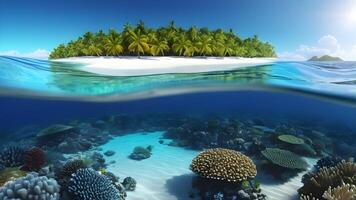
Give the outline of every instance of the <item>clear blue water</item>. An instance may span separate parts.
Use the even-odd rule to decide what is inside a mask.
[[[187,121],[193,124],[190,118],[199,119],[197,123],[206,124],[211,118],[218,119],[223,122],[229,119],[237,119],[244,123],[258,126],[262,124],[271,130],[283,124],[294,128],[297,134],[305,135],[310,130],[324,133],[332,141],[327,143],[331,149],[328,154],[346,157],[356,156],[355,140],[356,128],[356,62],[278,62],[268,65],[237,69],[232,71],[186,74],[161,74],[145,76],[120,77],[112,76],[103,76],[81,71],[82,66],[58,62],[1,56],[0,61],[0,133],[2,137],[0,145],[5,146],[19,142],[26,143],[32,143],[39,130],[53,124],[89,123],[94,127],[99,120],[111,123],[110,116],[123,115],[128,116],[127,120],[118,126],[110,124],[101,129],[117,132],[124,130],[128,133],[140,131],[165,131],[172,127],[180,127],[182,122]]]

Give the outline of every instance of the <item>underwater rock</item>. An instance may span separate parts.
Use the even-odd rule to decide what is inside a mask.
[[[107,157],[112,156],[115,154],[115,151],[109,150],[105,152],[104,155],[109,156]]]
[[[116,188],[110,179],[105,176],[100,174],[92,169],[88,168],[84,169],[79,169],[76,173],[72,174],[71,178],[69,182],[68,190],[75,200],[91,200],[95,199],[106,200],[122,200],[120,193]]]
[[[22,165],[23,165],[23,160],[25,153],[25,149],[17,146],[8,146],[1,150],[0,155],[0,165],[4,167],[2,168],[9,167],[18,167]]]
[[[16,179],[12,182],[7,182],[4,186],[0,188],[0,198],[3,199],[24,199],[24,200],[28,199],[49,200],[60,200],[59,190],[60,192],[60,187],[57,183],[55,179],[49,178],[45,176],[40,176],[36,173],[31,173],[24,177]]]
[[[24,158],[24,164],[22,168],[23,169],[27,171],[34,171],[38,172],[46,162],[47,159],[45,154],[43,150],[39,148],[35,147],[34,147],[27,151],[26,152]]]
[[[305,170],[308,166],[308,165],[305,160],[296,154],[293,153],[287,150],[280,149],[276,148],[267,148],[261,152],[264,156],[266,158],[274,164],[275,164],[282,167],[290,169],[298,169]]]
[[[304,140],[301,138],[297,137],[293,135],[279,135],[278,138],[280,140],[287,143],[292,144],[304,144]]]
[[[127,191],[134,191],[136,187],[136,180],[131,177],[127,177],[123,180],[122,184]]]
[[[211,149],[201,152],[198,156],[194,158],[191,164],[190,169],[195,173],[203,177],[211,179],[224,180],[230,182],[240,182],[244,180],[250,179],[256,176],[257,172],[256,167],[252,160],[239,152],[232,150],[220,148],[214,148],[216,149]]]
[[[57,134],[61,134],[73,129],[75,128],[73,126],[69,126],[60,124],[55,124],[41,130],[36,136],[40,138],[41,137],[45,137],[52,136]]]
[[[139,147],[135,147],[133,151],[129,156],[129,158],[133,159],[134,160],[141,160],[146,159],[150,157],[151,157],[151,151],[147,148],[143,148],[145,147],[137,146]]]

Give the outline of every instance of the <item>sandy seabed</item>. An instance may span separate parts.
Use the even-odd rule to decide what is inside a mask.
[[[113,150],[117,153],[110,157],[106,157],[108,162],[115,160],[115,164],[109,165],[108,171],[112,172],[122,178],[130,176],[137,180],[137,189],[133,192],[128,192],[127,200],[185,200],[190,199],[188,195],[192,188],[191,181],[194,174],[188,169],[192,160],[199,152],[179,147],[166,146],[171,140],[164,140],[166,144],[158,144],[163,132],[143,132],[116,137],[108,143],[102,146],[104,152],[108,150]],[[292,200],[297,199],[297,189],[302,186],[301,177],[306,172],[302,172],[284,184],[272,183],[267,183],[264,181],[261,185],[262,191],[267,195],[269,200]],[[136,146],[148,146],[149,144],[154,146],[151,157],[145,160],[139,161],[129,159],[128,156]],[[317,161],[314,159],[307,159],[311,167]]]

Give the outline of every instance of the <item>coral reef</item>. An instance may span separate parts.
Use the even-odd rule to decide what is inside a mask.
[[[299,156],[287,150],[280,149],[276,148],[267,148],[261,152],[264,156],[266,158],[273,163],[279,166],[290,169],[300,169],[305,170],[308,166],[308,165],[304,159],[303,159]]]
[[[308,180],[307,178],[303,181],[304,185],[298,191],[300,195],[308,195],[315,198],[321,199],[325,191],[329,189],[329,187],[334,188],[340,186],[344,183],[347,184],[356,185],[356,163],[352,162],[342,161],[334,167],[324,168],[319,169],[315,174],[309,175]]]
[[[252,160],[246,156],[236,151],[220,148],[214,148],[216,149],[211,149],[201,152],[198,156],[194,158],[190,167],[192,171],[201,176],[207,178],[220,180],[224,180],[230,182],[239,182],[250,179],[256,176],[257,172],[256,167]]]
[[[60,187],[55,180],[51,178],[49,179],[45,176],[40,176],[36,173],[30,173],[25,177],[19,178],[13,181],[7,183],[2,187],[0,189],[0,199],[7,199],[36,200],[58,200],[60,197],[59,193]]]
[[[122,184],[127,191],[134,191],[136,188],[136,180],[131,177],[127,177],[123,180]]]
[[[46,156],[43,150],[39,148],[35,147],[34,147],[27,151],[26,152],[24,158],[24,164],[22,168],[23,169],[27,171],[38,171],[43,167],[46,162]]]
[[[293,135],[289,135],[285,134],[283,135],[279,135],[278,138],[280,140],[287,143],[292,144],[304,144],[304,140],[300,138]]]
[[[23,160],[25,153],[25,149],[22,148],[17,146],[8,146],[10,147],[5,147],[0,153],[0,165],[4,167],[2,168],[9,167],[18,167],[22,165],[23,165]]]
[[[341,162],[342,162],[342,159],[340,157],[332,156],[327,156],[325,157],[324,157],[318,160],[315,166],[316,169],[318,170],[325,167],[327,168],[332,167],[334,167]]]
[[[86,168],[86,166],[83,161],[84,160],[78,159],[74,159],[76,160],[70,160],[66,162],[60,170],[58,174],[58,180],[59,184],[63,187],[66,186],[72,174],[76,172],[77,171],[82,168]]]
[[[323,197],[324,198],[327,200],[355,200],[356,198],[356,187],[355,185],[345,184],[343,183],[342,185],[332,189],[331,187],[326,191],[324,192]]]
[[[151,153],[150,148],[148,148],[149,146],[146,148],[138,146],[139,147],[135,147],[133,151],[129,156],[129,158],[133,159],[134,160],[141,160],[146,159],[150,157],[151,157]]]
[[[122,199],[119,194],[119,192],[113,184],[111,180],[105,176],[100,174],[92,169],[88,168],[84,169],[80,169],[73,174],[69,182],[68,189],[69,193],[72,195],[75,200],[91,200],[95,199],[106,200],[120,200]]]

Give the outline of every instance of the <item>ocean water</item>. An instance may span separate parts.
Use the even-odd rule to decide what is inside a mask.
[[[121,194],[126,193],[126,197],[114,197],[100,196],[100,189],[88,199],[104,200],[125,199],[179,199],[299,199],[298,189],[303,186],[302,176],[309,171],[315,172],[315,166],[318,160],[327,156],[337,159],[348,159],[356,156],[356,62],[278,62],[268,65],[242,68],[231,71],[187,74],[163,74],[126,77],[102,76],[82,71],[80,65],[42,60],[10,57],[0,57],[0,145],[3,150],[0,159],[4,159],[4,154],[12,154],[6,148],[17,147],[27,150],[22,153],[27,155],[29,149],[36,147],[41,149],[46,156],[46,162],[38,164],[38,155],[32,154],[20,164],[2,167],[3,171],[11,167],[20,167],[29,163],[38,167],[23,169],[28,172],[37,171],[42,176],[55,179],[62,187],[58,192],[58,197],[47,191],[55,199],[86,199],[73,191],[81,190],[73,186],[70,178],[76,171],[66,177],[60,176],[64,165],[72,159],[85,160],[88,167],[100,172],[102,177],[108,171],[119,177],[115,187],[106,190],[113,190]],[[208,178],[190,168],[194,158],[204,150],[217,148],[230,149],[248,156],[256,167],[258,175],[249,180],[247,186],[240,181],[231,182],[224,180],[224,171],[218,176],[220,180]],[[283,167],[268,159],[263,152],[270,148],[282,149],[290,152],[307,163],[307,167],[297,170],[292,167]],[[302,140],[302,145],[280,139],[281,135],[293,136]],[[71,127],[65,130],[42,131],[47,127],[60,124]],[[136,181],[135,190],[131,191],[125,177],[133,177]],[[132,156],[134,148],[139,146],[150,152]],[[0,184],[5,185],[0,170]],[[119,191],[119,187],[126,187],[126,191]],[[257,187],[250,186],[257,182],[261,185]],[[218,164],[227,168],[227,162]],[[314,188],[315,195],[320,188]],[[41,136],[44,131],[49,135]],[[114,151],[112,155],[107,151]],[[82,181],[88,185],[92,183]]]

